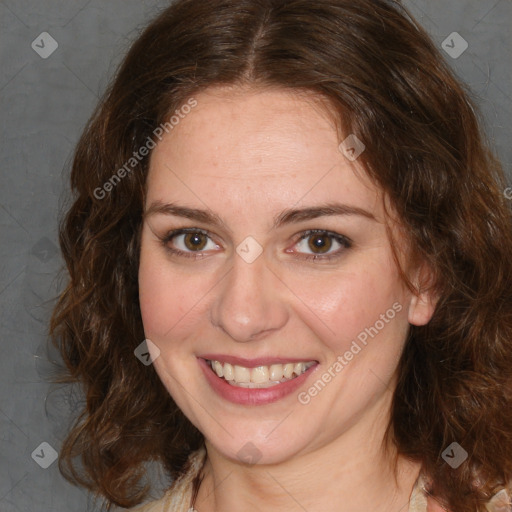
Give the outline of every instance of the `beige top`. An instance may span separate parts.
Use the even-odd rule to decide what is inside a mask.
[[[161,499],[152,502],[130,510],[133,512],[198,512],[189,506],[192,500],[193,484],[194,479],[200,472],[206,452],[204,447],[190,454],[189,460],[191,464],[190,470],[174,482],[169,489]],[[425,489],[426,480],[421,474],[415,484],[411,496],[408,512],[444,512],[444,510],[433,498],[428,498]],[[512,489],[507,490],[503,489],[495,495],[486,505],[488,512],[512,512],[512,507],[510,497],[512,494]]]

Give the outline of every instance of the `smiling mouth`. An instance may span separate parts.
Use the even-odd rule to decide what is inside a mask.
[[[306,372],[317,361],[312,361],[293,363],[265,365],[250,368],[228,363],[221,363],[219,360],[205,360],[218,377],[223,379],[233,386],[247,388],[266,388],[278,385],[296,378]]]

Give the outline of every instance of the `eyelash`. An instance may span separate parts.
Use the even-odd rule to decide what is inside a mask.
[[[328,261],[340,258],[345,250],[352,248],[352,241],[345,236],[337,233],[325,230],[314,229],[303,232],[294,244],[295,245],[305,239],[317,234],[327,235],[339,243],[343,248],[329,255],[301,254],[300,258],[309,261]],[[189,258],[195,260],[204,257],[200,251],[196,253],[192,252],[187,252],[173,248],[168,245],[173,238],[182,234],[192,233],[204,235],[211,239],[210,235],[208,232],[198,228],[183,228],[169,231],[161,240],[162,245],[164,246],[165,250],[174,255],[181,257]]]

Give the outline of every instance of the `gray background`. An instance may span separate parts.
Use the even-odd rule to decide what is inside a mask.
[[[42,442],[48,443],[58,452],[66,428],[66,418],[79,408],[81,397],[79,392],[50,387],[46,380],[52,369],[45,354],[47,324],[53,300],[62,283],[56,278],[62,263],[57,247],[57,218],[65,199],[72,152],[82,129],[119,61],[139,31],[169,1],[145,0],[72,0],[0,0],[0,103],[1,107],[0,166],[1,179],[0,200],[0,311],[2,356],[0,362],[0,512],[67,512],[100,510],[87,493],[70,485],[59,474],[56,460],[44,470],[36,461],[50,463],[50,450]],[[512,0],[412,0],[405,2],[440,47],[452,32],[457,32],[468,44],[467,50],[456,58],[445,55],[460,77],[470,86],[483,114],[487,133],[510,178],[512,174],[512,149],[510,143],[512,116],[511,56],[512,52]],[[44,59],[30,46],[34,40],[41,46],[39,34],[46,31],[59,43],[56,51]],[[454,51],[461,48],[461,39],[448,40]],[[50,47],[47,39],[44,52]]]

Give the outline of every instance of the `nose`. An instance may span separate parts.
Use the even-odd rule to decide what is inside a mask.
[[[282,294],[285,288],[280,279],[267,265],[263,254],[250,264],[235,253],[233,257],[233,266],[226,276],[216,288],[217,293],[210,312],[212,324],[223,331],[235,341],[244,342],[260,339],[268,333],[282,328],[286,323],[289,315],[284,298]]]

